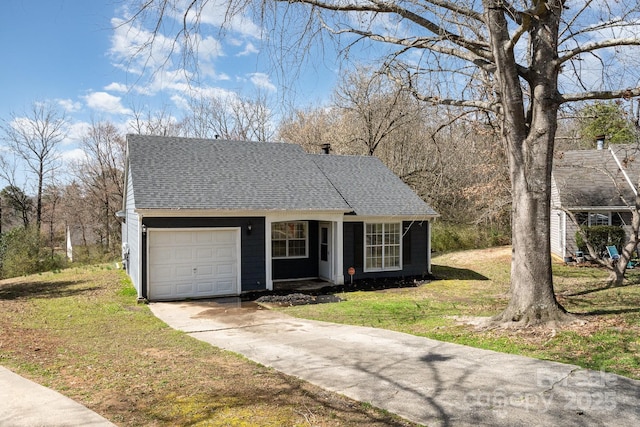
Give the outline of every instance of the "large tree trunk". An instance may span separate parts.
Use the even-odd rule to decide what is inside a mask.
[[[566,312],[558,303],[554,294],[550,248],[550,175],[551,163],[543,160],[548,157],[540,152],[533,154],[525,149],[525,157],[530,160],[521,164],[514,158],[512,169],[512,189],[514,196],[512,212],[512,252],[510,301],[505,311],[493,319],[498,322],[513,322],[523,325],[561,321],[566,319]],[[543,135],[538,141],[526,141],[525,146],[532,150],[553,152],[553,142]]]
[[[495,317],[493,321],[527,325],[560,320],[566,318],[566,312],[556,301],[553,286],[550,245],[550,214],[551,170],[559,104],[557,86],[558,66],[554,60],[557,56],[557,34],[562,5],[560,1],[540,2],[535,10],[523,18],[523,25],[528,26],[530,41],[530,70],[525,73],[517,68],[511,36],[500,1],[485,0],[487,25],[491,28],[491,48],[496,60],[497,93],[501,106],[501,124],[502,136],[508,151],[513,200],[512,213],[512,235],[511,298],[504,312]],[[525,79],[530,89],[527,100],[522,91],[521,79]]]

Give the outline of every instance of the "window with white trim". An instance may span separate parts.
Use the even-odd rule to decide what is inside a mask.
[[[401,227],[401,223],[373,223],[369,224],[365,224],[365,271],[374,271],[397,270],[401,269],[401,246],[402,240]]]
[[[272,223],[272,258],[304,258],[308,257],[308,223],[304,221],[291,221],[289,222],[280,222]]]

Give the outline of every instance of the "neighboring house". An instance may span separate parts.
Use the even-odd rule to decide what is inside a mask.
[[[127,190],[122,213],[123,249],[129,274],[140,298],[165,300],[234,295],[257,290],[271,290],[278,281],[320,278],[335,284],[343,284],[352,266],[355,270],[354,279],[424,275],[430,274],[430,220],[439,215],[375,157],[324,155],[307,154],[299,145],[129,135],[125,182]]]
[[[575,238],[577,228],[565,211],[574,213],[580,225],[615,225],[627,228],[631,222],[631,211],[628,203],[634,206],[636,188],[640,174],[640,153],[638,145],[611,145],[608,149],[565,151],[555,156],[552,177],[551,208],[551,253],[563,258],[574,256],[577,249]]]

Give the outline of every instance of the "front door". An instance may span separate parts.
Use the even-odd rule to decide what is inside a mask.
[[[326,279],[332,281],[332,276],[331,272],[332,268],[331,259],[332,255],[331,236],[331,223],[319,223],[319,261],[318,274],[320,278]]]

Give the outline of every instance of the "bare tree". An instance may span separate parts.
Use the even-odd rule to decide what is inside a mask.
[[[334,105],[345,112],[345,118],[350,124],[348,128],[350,143],[363,144],[366,149],[366,154],[373,155],[381,144],[393,138],[396,133],[405,133],[421,119],[419,106],[415,104],[414,100],[406,90],[394,80],[389,80],[385,74],[380,74],[368,68],[360,68],[345,75],[334,94]]]
[[[335,144],[339,137],[338,121],[339,117],[338,111],[330,107],[312,109],[314,108],[299,109],[292,112],[280,122],[278,133],[278,138],[285,142],[299,144],[309,153],[321,153],[323,145],[328,144]]]
[[[83,246],[88,249],[90,242],[91,230],[100,226],[95,215],[95,210],[90,200],[90,197],[83,185],[76,181],[73,181],[64,187],[62,196],[61,215],[65,228],[69,227],[72,235],[78,235]]]
[[[124,191],[124,169],[126,146],[126,140],[112,123],[106,122],[92,124],[82,139],[82,146],[87,156],[76,165],[76,173],[78,181],[81,182],[97,207],[96,217],[100,218],[101,228],[97,230],[102,246],[107,252],[114,249],[113,242],[119,235],[115,213],[121,208]]]
[[[43,213],[42,217],[49,236],[48,241],[50,258],[53,259],[55,256],[56,243],[60,242],[59,238],[64,232],[58,219],[58,210],[62,195],[60,187],[54,184],[46,186],[43,191]]]
[[[148,109],[134,107],[131,120],[129,122],[129,127],[133,133],[141,135],[168,136],[175,136],[180,135],[181,131],[180,125],[166,108],[161,109],[154,112]]]
[[[626,47],[640,45],[639,25],[640,7],[636,1],[602,2],[588,0],[582,4],[570,4],[563,0],[522,0],[515,2],[500,0],[411,0],[399,1],[377,0],[319,0],[273,1],[262,0],[261,16],[272,16],[283,30],[291,29],[291,33],[282,35],[281,41],[292,40],[291,45],[307,47],[300,37],[328,34],[348,44],[343,53],[350,54],[356,44],[368,44],[385,54],[383,71],[425,102],[485,111],[498,122],[508,159],[513,200],[512,207],[512,239],[511,296],[508,306],[494,321],[521,325],[570,319],[554,295],[550,251],[550,207],[551,171],[559,107],[563,104],[583,100],[626,98],[640,96],[637,74],[625,81],[625,73],[637,72],[639,67],[628,67],[638,56],[629,53]],[[184,19],[175,40],[189,44],[200,27],[201,8],[206,2],[192,2],[182,8]],[[151,0],[139,3],[139,8],[155,15],[157,30],[164,19],[173,19],[165,11],[182,4],[175,0]],[[251,0],[229,1],[228,14],[241,13]],[[617,69],[610,80],[608,72],[613,65]],[[593,81],[593,70],[595,66],[601,71]],[[629,82],[621,88],[620,81]]]
[[[55,105],[48,103],[34,102],[29,110],[21,117],[12,112],[10,120],[3,120],[2,129],[4,137],[13,153],[24,163],[28,172],[35,176],[37,182],[36,201],[36,224],[39,230],[42,220],[42,199],[44,186],[50,178],[54,170],[59,166],[58,145],[65,139],[68,122],[65,115]]]
[[[229,140],[247,140],[264,142],[269,141],[274,137],[273,114],[269,106],[267,96],[258,92],[255,98],[245,97],[233,94],[226,94],[219,96],[200,96],[189,100],[190,111],[181,122],[182,131],[187,136],[201,138],[221,138]]]

